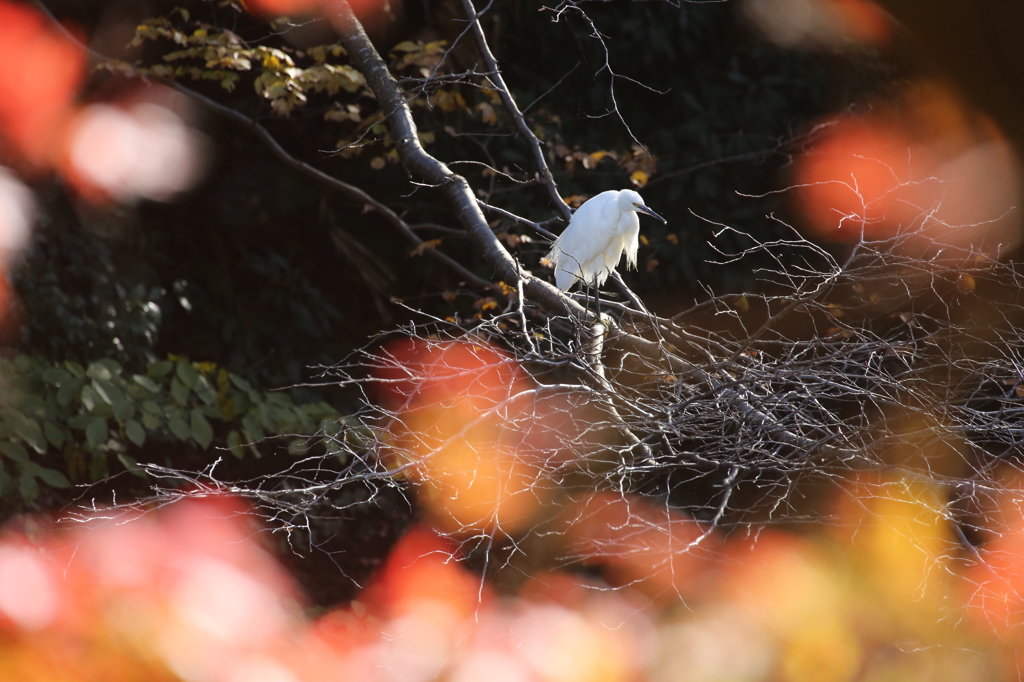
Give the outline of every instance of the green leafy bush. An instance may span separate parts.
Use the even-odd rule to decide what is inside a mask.
[[[6,497],[17,490],[23,502],[32,503],[42,486],[60,488],[109,476],[114,460],[127,470],[142,474],[137,458],[148,443],[180,444],[201,452],[223,447],[241,460],[247,453],[259,455],[254,443],[270,436],[286,437],[290,453],[299,454],[309,449],[312,434],[330,430],[340,415],[325,402],[298,405],[286,394],[256,390],[248,381],[210,363],[194,363],[180,357],[148,364],[145,374],[131,373],[111,359],[99,359],[85,366],[72,361],[57,363],[22,354],[11,360],[0,360],[0,372],[5,388],[0,410],[0,496]]]

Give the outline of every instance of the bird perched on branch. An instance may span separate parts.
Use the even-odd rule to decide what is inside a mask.
[[[636,267],[639,242],[639,213],[645,213],[667,224],[667,221],[645,205],[641,196],[634,190],[610,190],[598,194],[582,204],[573,215],[568,226],[556,240],[546,258],[554,267],[556,286],[566,292],[580,279],[589,287],[600,287],[614,270],[624,252],[629,266]]]

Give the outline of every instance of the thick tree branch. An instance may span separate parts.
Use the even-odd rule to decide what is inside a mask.
[[[416,125],[399,85],[389,71],[387,65],[373,46],[348,3],[343,0],[325,0],[323,7],[327,18],[335,28],[355,67],[363,74],[378,100],[403,165],[415,181],[440,189],[456,210],[458,219],[495,269],[498,278],[508,283],[516,283],[522,278],[526,295],[551,311],[564,312],[583,320],[589,315],[582,307],[549,283],[534,276],[519,266],[490,229],[468,182],[422,148],[418,138]]]

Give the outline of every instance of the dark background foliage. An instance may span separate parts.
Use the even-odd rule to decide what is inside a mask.
[[[259,142],[233,124],[210,117],[202,122],[212,141],[213,160],[205,182],[182,201],[168,205],[148,204],[87,220],[53,189],[33,255],[18,274],[17,285],[25,305],[29,345],[45,357],[84,360],[108,356],[129,365],[170,352],[219,364],[267,387],[297,383],[310,375],[307,366],[334,362],[374,331],[405,316],[389,299],[402,297],[441,315],[471,311],[471,300],[438,296],[441,290],[458,290],[459,282],[429,259],[411,255],[411,247],[376,215],[280,166]],[[783,51],[760,41],[739,22],[733,3],[598,3],[587,7],[593,26],[571,10],[560,16],[518,3],[501,3],[488,19],[496,52],[519,103],[551,149],[628,154],[638,141],[658,160],[644,198],[670,221],[667,226],[644,223],[649,244],[642,247],[640,272],[627,275],[631,285],[667,307],[688,305],[702,288],[741,291],[754,286],[749,262],[740,267],[713,266],[708,218],[765,237],[778,228],[764,217],[780,208],[778,197],[750,198],[781,186],[780,172],[810,122],[828,109],[843,107],[881,80],[878,58],[861,56],[854,60]],[[287,119],[272,116],[244,81],[231,95],[208,82],[189,85],[261,120],[291,152],[424,222],[455,225],[445,206],[424,190],[407,194],[405,174],[395,165],[371,171],[368,152],[351,159],[322,153],[335,147],[340,133],[321,117],[331,100],[321,95]],[[444,160],[477,160],[528,178],[527,153],[506,119],[489,128],[468,110],[483,97],[465,88],[466,110],[420,109],[420,128],[436,136],[429,150]],[[114,18],[160,16],[181,5],[204,21],[230,27],[247,39],[281,44],[264,25],[212,3],[118,3],[53,2],[54,12],[91,30],[104,29]],[[378,36],[378,41],[459,36],[456,3],[407,3],[403,22]],[[589,170],[555,157],[551,162],[564,197],[629,185],[628,173],[608,157]],[[498,184],[490,200],[540,221],[554,216],[541,190],[505,182]],[[488,274],[464,239],[445,236],[444,249]],[[468,68],[477,57],[467,44],[452,51],[451,69]],[[476,184],[489,186],[478,166],[455,166]],[[138,58],[155,61],[165,45],[153,43]],[[545,249],[541,242],[522,251],[528,265]],[[716,248],[731,250],[743,244],[717,242]],[[108,47],[124,35],[106,32]]]

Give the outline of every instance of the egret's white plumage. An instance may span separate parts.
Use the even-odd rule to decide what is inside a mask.
[[[611,190],[600,193],[582,204],[573,215],[568,226],[554,243],[546,258],[554,266],[556,285],[563,291],[568,291],[580,278],[589,286],[602,286],[625,252],[628,266],[636,267],[639,242],[639,211],[663,221],[667,222],[645,205],[640,195],[632,190]]]

